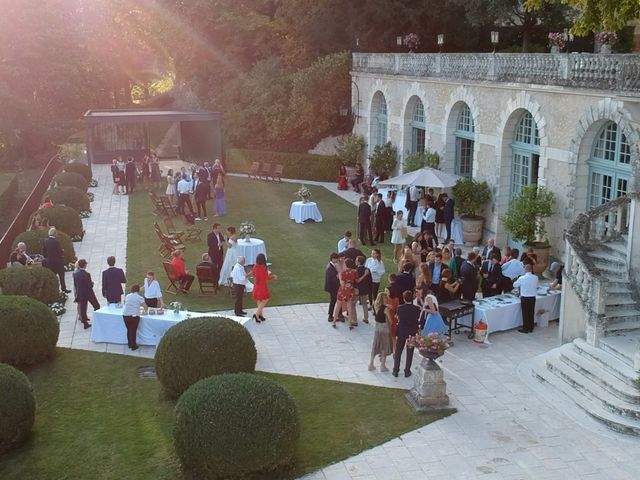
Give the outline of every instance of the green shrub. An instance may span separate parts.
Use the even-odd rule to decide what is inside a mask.
[[[40,363],[54,355],[59,333],[59,325],[56,317],[48,306],[36,300],[23,296],[1,295],[0,300],[0,362],[15,365],[28,365]]]
[[[8,365],[0,363],[0,453],[7,450],[17,447],[28,437],[34,423],[36,404],[31,384],[26,375],[20,371]]]
[[[478,218],[478,215],[482,213],[491,198],[491,191],[486,181],[480,182],[471,178],[462,178],[456,182],[452,190],[453,195],[455,199],[455,206],[462,217]]]
[[[0,289],[4,295],[24,295],[37,300],[45,304],[49,304],[58,300],[59,293],[58,278],[52,271],[47,268],[36,266],[22,268],[18,267],[12,268],[7,268],[0,270]]]
[[[358,162],[362,163],[363,159],[363,153],[365,149],[365,139],[361,135],[349,134],[338,138],[336,144],[336,152],[338,159],[348,165],[354,166]]]
[[[397,148],[390,142],[388,142],[383,145],[379,145],[375,146],[373,151],[369,157],[369,168],[379,175],[381,174],[392,175],[397,165]]]
[[[92,179],[92,171],[91,167],[86,164],[78,162],[68,162],[63,168],[64,172],[71,172],[79,174],[84,177],[87,182],[90,182]]]
[[[427,150],[428,151],[415,153],[407,156],[404,161],[404,173],[408,173],[425,167],[439,169],[440,163],[440,157],[438,153]]]
[[[254,372],[257,356],[254,342],[249,332],[240,324],[230,319],[218,317],[204,317],[185,320],[175,325],[167,331],[157,348],[155,357],[157,374],[166,394],[170,398],[177,398],[190,386],[199,380],[213,375],[225,373]]]
[[[190,477],[204,480],[226,478],[264,478],[264,474],[283,468],[291,462],[299,439],[300,429],[296,405],[293,399],[282,387],[262,376],[243,373],[209,377],[196,383],[185,392],[177,403],[175,425],[173,433],[176,451],[185,472]]]
[[[56,175],[53,179],[54,184],[57,186],[72,186],[78,188],[83,191],[87,192],[89,183],[84,176],[78,173],[74,172],[63,172]]]
[[[283,177],[289,178],[322,181],[336,181],[340,160],[335,156],[327,156],[302,153],[289,153],[239,149],[228,149],[226,153],[226,167],[228,171],[239,173],[246,173],[250,171],[253,162],[279,164],[283,164]]]
[[[59,206],[63,205],[72,208],[79,214],[83,211],[90,211],[90,202],[86,192],[76,187],[70,186],[63,186],[61,187],[56,187],[48,191],[45,195],[51,199],[54,205]]]
[[[24,242],[27,247],[27,253],[31,255],[43,255],[43,245],[44,241],[48,236],[48,229],[42,230],[30,230],[22,233],[14,240],[14,247],[19,242]],[[63,232],[58,231],[57,238],[60,243],[63,250],[65,264],[75,263],[77,259],[71,238]]]
[[[73,240],[81,240],[84,234],[81,218],[78,212],[69,206],[55,206],[51,208],[43,208],[38,211],[38,213],[42,218],[47,220],[50,226],[55,226],[57,230],[66,233]]]

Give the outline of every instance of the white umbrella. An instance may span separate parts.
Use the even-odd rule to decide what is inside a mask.
[[[413,185],[425,187],[442,188],[448,188],[454,186],[460,178],[459,176],[440,171],[441,170],[426,167],[379,182],[377,186],[402,186]]]

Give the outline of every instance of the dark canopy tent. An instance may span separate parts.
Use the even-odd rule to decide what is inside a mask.
[[[120,154],[125,158],[132,155],[138,162],[145,155],[149,155],[151,150],[149,131],[149,123],[179,123],[180,141],[179,149],[181,159],[194,162],[211,161],[222,156],[220,121],[220,114],[214,112],[148,109],[90,110],[84,115],[85,121],[87,156],[89,164],[96,163],[109,163]]]

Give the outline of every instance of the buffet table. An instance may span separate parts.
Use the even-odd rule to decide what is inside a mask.
[[[140,322],[137,331],[137,344],[142,345],[148,345],[157,346],[164,335],[172,326],[188,318],[194,318],[206,316],[223,316],[236,321],[241,324],[253,335],[254,324],[249,317],[240,317],[210,313],[182,311],[177,315],[171,310],[165,310],[163,315],[153,315],[145,314],[141,315]],[[127,335],[122,314],[123,308],[114,304],[110,304],[95,311],[92,319],[91,340],[95,342],[101,342],[121,344],[127,344]]]
[[[519,297],[512,294],[505,294],[474,301],[475,306],[474,321],[477,325],[480,320],[487,324],[487,341],[491,332],[514,329],[522,326],[522,315]],[[535,322],[538,327],[547,327],[549,321],[559,318],[561,297],[560,292],[556,290],[548,291],[548,285],[538,287],[538,293],[536,297],[535,312]]]
[[[267,253],[265,243],[263,240],[256,238],[252,238],[249,240],[243,239],[239,239],[237,243],[238,256],[243,256],[245,259],[245,265],[254,265],[256,258],[259,253],[263,253],[267,258]]]
[[[307,220],[312,220],[316,222],[322,222],[323,220],[322,216],[315,202],[307,202],[297,201],[292,203],[289,214],[289,218],[299,224],[303,223]]]

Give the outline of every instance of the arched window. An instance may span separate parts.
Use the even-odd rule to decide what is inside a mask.
[[[426,134],[424,110],[424,105],[420,99],[417,98],[413,108],[412,120],[410,121],[412,135],[411,146],[411,153],[420,153],[425,151],[425,142]]]
[[[372,106],[371,129],[371,142],[372,146],[383,145],[387,142],[387,105],[384,96],[380,91],[375,93]]]
[[[474,149],[475,127],[471,112],[467,104],[464,104],[459,112],[456,124],[456,128],[454,133],[456,150],[455,155],[455,173],[460,176],[471,177],[473,168],[473,155]]]
[[[624,195],[627,193],[631,176],[631,160],[630,147],[625,136],[616,123],[609,121],[604,125],[596,136],[589,162],[589,207],[592,208]]]
[[[537,184],[538,176],[539,152],[540,139],[537,125],[530,112],[525,111],[519,119],[515,129],[514,141],[512,145],[513,154],[512,163],[511,188],[511,194],[516,195],[520,193],[523,187],[532,184]]]

